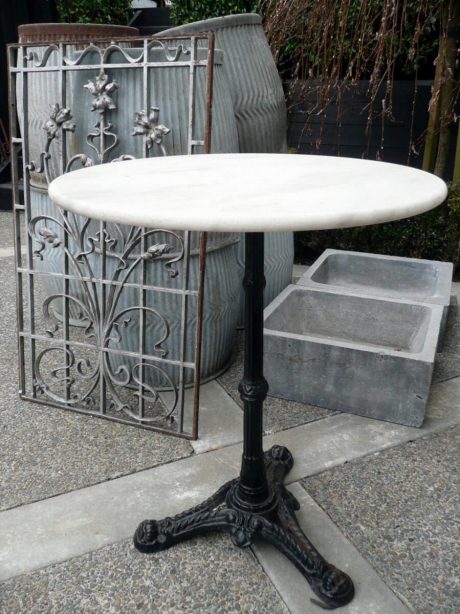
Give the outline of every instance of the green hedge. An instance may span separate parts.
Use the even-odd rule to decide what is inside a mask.
[[[123,25],[127,24],[132,12],[130,9],[131,4],[131,0],[56,0],[56,8],[61,22],[76,23],[87,23],[106,24]]]
[[[171,12],[174,23],[178,25],[231,14],[258,12],[260,5],[260,0],[174,0],[171,8]]]
[[[309,262],[327,248],[369,252],[407,257],[422,258],[453,262],[458,272],[460,265],[460,182],[450,186],[448,199],[444,204],[428,212],[408,219],[379,225],[338,230],[296,233],[296,259],[300,262]]]

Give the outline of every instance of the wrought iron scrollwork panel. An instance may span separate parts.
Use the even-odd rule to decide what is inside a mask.
[[[194,343],[189,324],[202,318],[197,311],[203,289],[196,274],[191,272],[191,257],[197,259],[198,243],[190,234],[169,229],[148,229],[100,222],[55,209],[40,186],[48,185],[59,174],[99,164],[174,153],[179,141],[178,127],[167,122],[168,109],[155,98],[154,76],[167,66],[187,75],[186,109],[189,113],[184,154],[193,151],[195,144],[204,142],[206,135],[195,135],[195,115],[199,112],[206,116],[205,129],[209,130],[210,98],[205,109],[197,107],[195,82],[198,66],[204,67],[210,79],[209,63],[197,59],[198,40],[206,37],[181,38],[176,44],[159,39],[101,43],[10,46],[9,56],[11,80],[10,103],[13,109],[17,103],[19,120],[13,127],[13,146],[24,153],[24,206],[15,198],[16,224],[25,228],[25,240],[17,233],[17,254],[25,246],[27,255],[18,262],[19,342],[22,397],[191,438],[197,436],[198,394],[189,417],[185,415],[185,386],[199,384],[199,368],[185,342],[186,336]],[[38,130],[29,121],[31,99],[46,117]],[[140,83],[141,98],[127,98],[127,84]],[[14,154],[14,187],[16,195],[19,164]],[[52,99],[42,100],[45,83],[52,83],[46,95]]]

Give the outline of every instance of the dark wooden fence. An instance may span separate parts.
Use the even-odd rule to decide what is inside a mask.
[[[54,0],[0,0],[0,117],[7,132],[9,127],[8,116],[8,103],[7,96],[8,92],[7,81],[7,67],[6,44],[17,42],[17,26],[24,23],[39,23],[56,21],[57,18]],[[6,166],[0,174],[0,183],[8,181],[9,175],[9,168]]]
[[[343,93],[340,102],[335,94],[323,117],[313,116],[306,127],[307,111],[313,108],[317,96],[312,92],[302,102],[295,95],[289,106],[289,118],[288,141],[290,147],[297,149],[299,153],[374,159],[420,167],[423,159],[423,141],[428,119],[428,105],[431,94],[431,81],[395,81],[392,99],[392,111],[393,119],[386,118],[384,122],[376,116],[368,127],[368,111],[365,107],[369,104],[368,83],[364,80]],[[376,101],[374,112],[379,113],[383,94]],[[452,172],[451,167],[448,172],[449,177]],[[455,139],[451,143],[455,148]]]

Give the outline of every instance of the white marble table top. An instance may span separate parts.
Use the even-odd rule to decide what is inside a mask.
[[[55,179],[49,186],[49,196],[60,207],[85,216],[124,224],[184,230],[223,231],[276,231],[328,229],[372,224],[404,218],[429,210],[443,201],[447,193],[446,183],[433,175],[408,167],[366,160],[320,156],[277,154],[213,154],[204,155],[160,157],[106,164],[74,171]]]

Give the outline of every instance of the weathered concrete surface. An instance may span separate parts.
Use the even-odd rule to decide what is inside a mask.
[[[138,523],[147,518],[160,518],[177,513],[197,504],[209,496],[224,482],[236,476],[236,465],[220,462],[218,455],[212,456],[205,454],[189,458],[189,463],[176,462],[121,478],[1,513],[0,518],[0,580],[5,579],[89,552],[133,535]]]
[[[359,552],[345,537],[313,499],[307,494],[300,484],[291,484],[289,488],[300,503],[300,510],[296,514],[299,523],[305,533],[322,555],[330,562],[351,576],[355,587],[355,596],[352,602],[340,609],[340,614],[408,614],[410,610],[398,599]],[[288,563],[285,557],[272,546],[259,540],[253,550],[271,580],[282,596],[291,614],[323,614],[325,610],[310,601],[316,597],[299,571]]]
[[[135,550],[131,539],[123,541],[52,566],[11,579],[0,586],[0,613],[5,614],[232,614],[289,614],[286,606],[250,550],[236,548],[227,535],[210,535],[203,538],[180,544],[166,551],[152,555],[141,554]]]
[[[386,297],[442,305],[445,319],[449,305],[452,286],[453,263],[340,250],[327,249],[302,276],[297,283],[310,287],[327,286],[348,293],[361,295]]]
[[[272,395],[318,406],[412,426],[419,426],[423,423],[430,387],[442,313],[441,306],[345,295],[330,291],[291,285],[278,296],[264,312],[264,371]]]
[[[458,614],[460,601],[460,576],[458,572],[459,555],[458,500],[458,465],[460,438],[460,426],[374,454],[304,480],[302,484],[340,529],[374,568],[385,583],[405,599],[417,614]]]
[[[243,447],[239,444],[189,458],[42,501],[0,513],[0,579],[7,579],[54,563],[63,561],[132,536],[138,522],[146,518],[159,518],[177,513],[198,503],[211,494],[224,482],[238,475]],[[290,483],[357,458],[445,429],[460,422],[460,377],[434,386],[427,419],[423,428],[417,429],[345,414],[339,415],[278,433],[264,438],[264,449],[276,444],[288,446],[296,462],[286,480]]]
[[[243,413],[238,405],[214,379],[200,386],[199,410],[198,415],[198,440],[189,442],[195,453],[199,454],[240,442],[243,438]],[[186,432],[192,432],[193,407],[194,403],[194,388],[186,388],[184,398],[184,428]],[[168,404],[173,404],[173,392],[161,392],[159,396]]]

